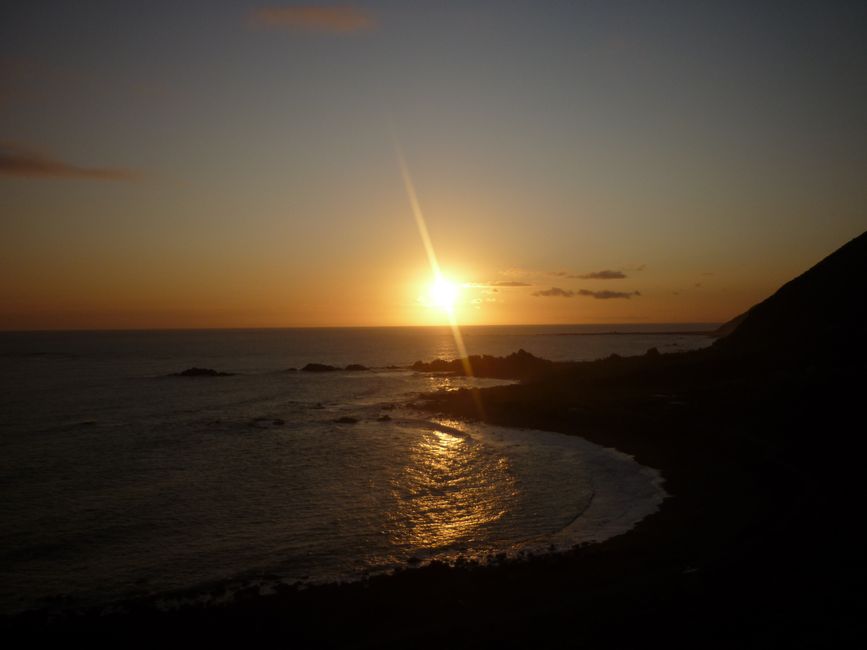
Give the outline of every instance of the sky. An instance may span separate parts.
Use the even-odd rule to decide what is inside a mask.
[[[402,154],[442,274],[459,287],[452,313],[460,324],[722,322],[736,316],[867,228],[867,2],[529,2],[357,2],[352,4],[264,2],[45,2],[30,0],[0,7],[0,329],[84,329],[420,325],[447,323],[447,312],[429,299],[434,278],[399,165]]]

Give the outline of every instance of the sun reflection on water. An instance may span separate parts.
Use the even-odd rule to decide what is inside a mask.
[[[479,530],[500,520],[508,512],[509,503],[516,495],[514,478],[507,458],[492,453],[467,436],[435,429],[423,434],[411,451],[408,461],[401,474],[393,483],[392,492],[396,506],[390,518],[389,533],[394,544],[415,549],[440,549],[452,546],[459,547],[485,537]]]

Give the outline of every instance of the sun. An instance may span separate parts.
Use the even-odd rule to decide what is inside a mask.
[[[455,283],[440,275],[428,288],[429,304],[443,309],[450,312],[452,311],[459,294],[459,286]]]

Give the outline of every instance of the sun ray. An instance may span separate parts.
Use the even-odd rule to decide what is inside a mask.
[[[484,419],[484,411],[472,368],[453,306],[456,286],[443,277],[417,195],[413,181],[399,142],[395,135],[394,140],[395,150],[403,181],[410,203],[415,221],[426,252],[434,279],[433,290],[445,299],[445,308],[456,347],[467,377],[471,384],[470,390],[480,416]],[[452,294],[452,298],[448,299],[448,294]]]

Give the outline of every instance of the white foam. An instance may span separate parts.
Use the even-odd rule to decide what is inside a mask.
[[[443,420],[437,422],[445,427],[464,432],[480,442],[507,450],[526,446],[545,447],[563,452],[574,468],[575,477],[589,481],[593,495],[589,504],[583,511],[575,513],[575,517],[568,525],[544,539],[529,540],[519,550],[538,552],[549,548],[568,549],[580,544],[601,542],[629,531],[642,520],[658,511],[664,499],[669,496],[663,488],[664,478],[658,470],[641,465],[630,455],[613,448],[603,447],[579,436],[538,430],[509,428],[477,423],[467,423],[455,420]]]

